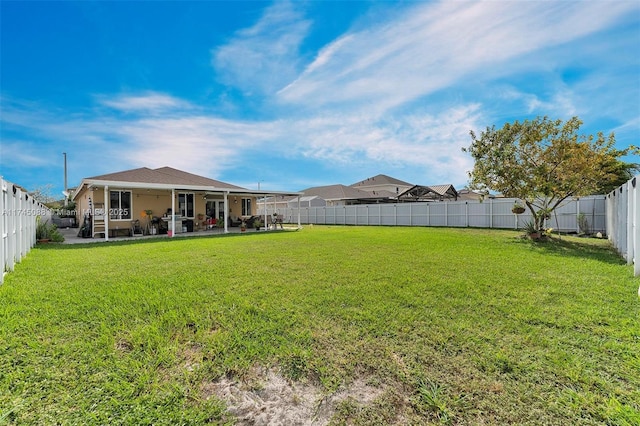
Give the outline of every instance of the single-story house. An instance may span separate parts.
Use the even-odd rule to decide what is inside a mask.
[[[76,204],[77,219],[80,225],[83,236],[108,239],[119,235],[167,233],[171,237],[179,233],[205,229],[214,226],[222,228],[227,232],[229,226],[237,226],[242,222],[256,219],[257,199],[277,196],[300,197],[301,193],[263,190],[252,190],[168,167],[153,169],[144,167],[114,173],[84,178],[74,192],[72,199]],[[262,222],[267,223],[266,216]]]

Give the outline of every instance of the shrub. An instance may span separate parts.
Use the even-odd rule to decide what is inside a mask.
[[[590,226],[587,218],[585,214],[581,213],[580,212],[577,216],[577,220],[580,233],[583,234],[587,235],[591,234]]]
[[[46,221],[42,221],[41,217],[37,217],[36,234],[36,240],[50,240],[54,242],[64,242],[64,236],[60,233],[55,225]]]

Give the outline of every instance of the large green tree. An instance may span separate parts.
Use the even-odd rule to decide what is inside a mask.
[[[636,148],[632,147],[623,150],[615,148],[615,138],[613,133],[606,138],[601,132],[595,136],[578,134],[582,121],[575,117],[565,121],[539,117],[533,120],[506,124],[500,129],[489,127],[478,136],[471,130],[472,144],[463,150],[469,152],[475,161],[474,168],[469,174],[471,187],[476,190],[501,192],[504,196],[521,199],[533,215],[535,228],[542,229],[545,220],[566,198],[593,194],[619,181],[622,171],[635,170],[636,165],[628,165],[619,159]]]

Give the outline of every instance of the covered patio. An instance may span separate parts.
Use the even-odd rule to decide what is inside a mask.
[[[88,239],[102,238],[106,241],[114,238],[162,235],[173,237],[185,233],[220,231],[228,234],[234,227],[260,220],[263,226],[269,222],[267,215],[257,216],[257,198],[289,196],[300,199],[301,193],[280,191],[252,190],[167,167],[157,169],[141,168],[83,179],[73,198],[76,203],[77,220],[81,227],[81,236]],[[300,227],[300,215],[295,224]]]
[[[258,232],[254,228],[243,231],[238,227],[231,227],[226,231],[221,228],[215,228],[204,230],[198,230],[193,232],[181,233],[175,235],[171,237],[165,234],[130,236],[123,236],[111,237],[107,239],[101,238],[85,238],[78,236],[79,228],[59,228],[58,231],[66,238],[62,244],[84,244],[108,242],[138,241],[145,240],[158,240],[170,238],[214,237],[228,235],[250,235],[277,232],[290,232],[302,229],[296,224],[284,224],[283,228],[278,227],[278,229],[261,227]]]

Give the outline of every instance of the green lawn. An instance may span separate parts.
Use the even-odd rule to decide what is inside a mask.
[[[640,300],[637,294],[639,281],[604,240],[570,238],[534,243],[511,231],[430,228],[313,226],[299,231],[68,246],[37,246],[0,285],[0,422],[23,424],[172,424],[233,423],[222,401],[202,391],[221,377],[241,379],[257,366],[273,368],[291,380],[317,384],[328,395],[359,379],[383,390],[380,397],[366,407],[344,401],[336,411],[332,424],[640,424]]]

